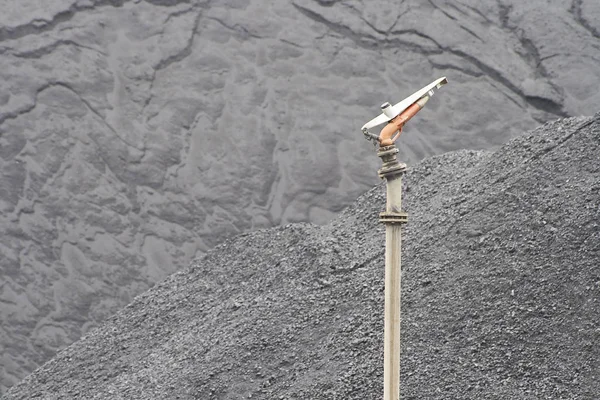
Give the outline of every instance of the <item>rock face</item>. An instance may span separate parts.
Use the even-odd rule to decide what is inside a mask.
[[[417,164],[405,179],[405,201],[409,215],[403,254],[401,392],[404,399],[593,399],[600,390],[600,269],[600,166],[596,160],[600,147],[600,113],[594,118],[574,118],[550,123],[507,144],[495,153],[462,151],[434,157]],[[328,225],[295,224],[241,235],[216,247],[200,260],[152,288],[9,391],[5,399],[240,399],[374,399],[382,393],[383,266],[384,232],[377,219],[385,199],[381,185],[367,193]]]
[[[0,28],[0,393],[155,283],[231,234],[296,221],[323,223],[376,182],[376,160],[357,128],[376,114],[382,101],[397,101],[438,77],[446,74],[452,84],[432,100],[403,136],[402,158],[409,161],[453,149],[493,147],[539,122],[560,116],[591,114],[599,104],[600,10],[594,0],[535,2],[507,1],[374,1],[276,0],[268,1],[86,0],[3,1]]]

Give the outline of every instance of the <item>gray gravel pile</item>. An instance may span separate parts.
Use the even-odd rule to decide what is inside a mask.
[[[297,222],[325,224],[379,181],[374,171],[378,164],[358,129],[377,114],[383,101],[396,102],[443,75],[450,82],[409,125],[401,149],[402,160],[410,164],[423,158],[465,148],[491,150],[529,129],[560,117],[594,114],[600,102],[600,0],[350,0],[0,0],[0,394],[114,314],[146,290],[225,240],[241,233]]]
[[[592,118],[571,118],[549,123],[506,144],[496,152],[461,151],[430,158],[416,165],[405,177],[405,202],[409,217],[403,249],[402,396],[406,399],[594,399],[600,391],[600,149],[600,113]],[[295,224],[241,235],[214,248],[207,255],[136,298],[131,304],[8,391],[5,399],[362,399],[380,398],[382,391],[383,267],[384,233],[376,218],[384,200],[382,184],[365,194],[328,225]]]

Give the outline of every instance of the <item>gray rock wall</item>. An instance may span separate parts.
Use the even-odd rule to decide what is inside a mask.
[[[0,391],[11,385],[156,282],[234,233],[295,221],[325,222],[375,182],[376,161],[358,129],[373,116],[383,101],[397,101],[443,74],[452,83],[431,101],[402,137],[402,157],[409,161],[456,148],[491,148],[541,121],[567,115],[591,114],[599,105],[600,9],[593,0],[534,2],[505,1],[328,1],[308,0],[236,1],[12,0],[3,2],[0,28]]]

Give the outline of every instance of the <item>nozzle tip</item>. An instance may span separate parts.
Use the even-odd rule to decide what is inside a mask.
[[[430,98],[430,96],[428,95],[426,95],[422,97],[415,103],[421,108],[425,107],[424,106]]]

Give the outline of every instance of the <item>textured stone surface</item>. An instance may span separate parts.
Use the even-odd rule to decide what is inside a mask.
[[[600,199],[600,114],[593,118],[571,118],[548,124],[508,143],[495,153],[461,151],[430,158],[416,165],[406,176],[404,202],[409,215],[403,251],[401,398],[407,399],[594,399],[600,391]],[[179,271],[140,296],[101,327],[92,331],[9,391],[6,400],[51,399],[373,399],[381,397],[383,373],[383,276],[384,230],[376,218],[385,201],[381,185],[366,194],[328,225],[293,224],[243,235],[218,246],[189,268]]]
[[[4,0],[0,27],[0,391],[15,382],[147,288],[231,234],[293,221],[324,222],[376,182],[374,157],[357,129],[375,114],[383,100],[396,101],[439,76],[447,75],[451,81],[403,135],[402,158],[411,161],[452,149],[493,147],[536,123],[558,116],[592,114],[599,103],[600,10],[594,0],[520,2],[516,1],[347,1],[299,0],[246,1]]]

